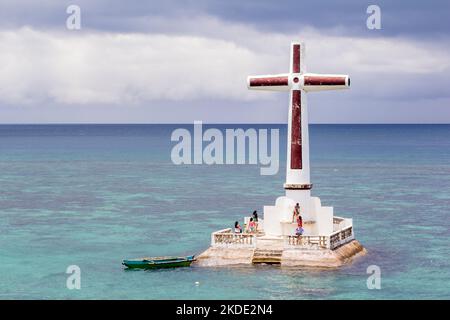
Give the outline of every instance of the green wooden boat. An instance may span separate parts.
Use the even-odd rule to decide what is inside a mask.
[[[151,257],[139,258],[135,259],[123,260],[122,264],[128,268],[150,269],[165,268],[190,267],[191,263],[195,261],[195,257],[193,254],[192,256],[180,257]]]

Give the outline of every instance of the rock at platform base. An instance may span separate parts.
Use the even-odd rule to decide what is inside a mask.
[[[283,254],[282,263],[283,266],[300,267],[317,267],[334,268],[342,266],[352,261],[353,259],[366,253],[366,249],[355,239],[333,250],[302,250],[300,249],[284,250]]]
[[[342,266],[352,261],[353,259],[366,253],[366,249],[355,239],[333,250],[325,249],[286,249],[282,250],[281,259],[277,258],[271,260],[269,256],[267,261],[279,261],[278,265],[289,267],[303,267],[326,268],[334,268]],[[194,265],[204,267],[214,267],[240,265],[251,265],[257,263],[264,263],[259,254],[252,248],[219,248],[211,247],[198,256]],[[259,255],[255,259],[254,254]]]

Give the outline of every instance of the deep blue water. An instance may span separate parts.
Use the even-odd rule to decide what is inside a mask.
[[[274,176],[261,176],[256,165],[173,165],[170,159],[172,129],[191,125],[0,125],[0,299],[76,299],[80,298],[121,299],[242,299],[385,299],[450,298],[450,125],[312,125],[310,129],[313,194],[321,197],[322,204],[334,206],[336,215],[353,218],[357,237],[370,253],[352,264],[337,270],[288,269],[276,267],[190,268],[156,271],[125,271],[121,265],[121,259],[150,255],[172,255],[198,253],[208,247],[212,231],[223,228],[252,211],[271,204],[283,193],[284,167]],[[67,290],[65,270],[70,264],[81,267],[81,290]],[[369,290],[366,285],[368,265],[379,265],[382,275],[381,290]],[[285,126],[261,125],[255,128],[280,128],[280,151],[282,166],[285,159]],[[250,128],[243,125],[221,125],[217,128]]]

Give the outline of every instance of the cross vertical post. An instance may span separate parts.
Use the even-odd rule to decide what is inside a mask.
[[[286,182],[284,186],[288,195],[289,190],[298,190],[309,191],[312,186],[310,181],[309,148],[308,111],[306,97],[306,92],[343,89],[349,88],[350,84],[350,80],[348,75],[327,74],[321,74],[307,73],[305,67],[305,47],[303,43],[297,42],[291,42],[290,68],[289,73],[273,75],[253,76],[248,77],[247,83],[249,89],[258,90],[283,91],[290,92],[288,121],[287,142],[287,151]]]

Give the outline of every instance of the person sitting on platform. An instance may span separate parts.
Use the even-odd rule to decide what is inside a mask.
[[[253,220],[255,223],[255,231],[259,230],[258,229],[258,215],[256,210],[255,210],[252,215],[253,219]]]
[[[300,208],[299,203],[297,203],[294,209],[293,214],[292,221],[293,223],[296,222],[296,221],[300,215]]]
[[[256,224],[253,219],[254,218],[250,218],[250,220],[247,227],[247,232],[252,233],[256,232]]]
[[[238,221],[236,221],[234,227],[234,232],[237,233],[242,233],[242,227],[240,226]]]

